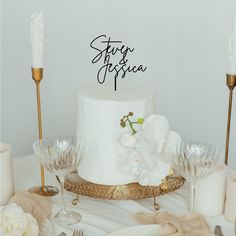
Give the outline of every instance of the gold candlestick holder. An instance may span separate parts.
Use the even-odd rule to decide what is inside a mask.
[[[225,157],[225,163],[227,166],[228,162],[229,147],[230,137],[230,133],[231,121],[232,103],[233,95],[233,91],[236,85],[236,75],[227,74],[226,77],[226,83],[229,89],[229,93],[228,110],[227,128],[226,135],[226,140]]]
[[[41,110],[40,91],[40,83],[43,77],[43,68],[32,68],[32,77],[35,82],[36,86],[37,100],[38,120],[38,126],[39,140],[42,140],[42,119]],[[29,189],[29,192],[31,192],[39,194],[45,196],[53,196],[59,193],[59,191],[56,187],[52,186],[49,186],[45,185],[45,178],[44,169],[42,165],[40,166],[41,182],[41,186],[36,186]]]

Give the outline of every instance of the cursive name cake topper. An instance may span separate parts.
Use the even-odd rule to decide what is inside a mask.
[[[147,68],[147,66],[139,65],[137,66],[128,64],[128,60],[127,55],[133,52],[135,48],[131,48],[122,44],[122,41],[115,40],[111,40],[111,37],[107,37],[106,35],[101,35],[92,40],[90,47],[98,52],[96,56],[92,60],[93,65],[94,64],[100,61],[102,65],[98,71],[97,76],[97,81],[102,85],[106,80],[107,76],[107,72],[114,74],[114,90],[117,91],[117,81],[118,77],[125,78],[127,73],[131,73],[144,72]]]

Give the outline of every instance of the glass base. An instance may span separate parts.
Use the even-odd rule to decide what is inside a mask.
[[[81,221],[81,216],[78,212],[71,210],[64,209],[62,210],[61,210],[56,214],[52,220],[54,221],[54,223],[58,225],[64,227],[62,226],[67,226],[75,224]]]

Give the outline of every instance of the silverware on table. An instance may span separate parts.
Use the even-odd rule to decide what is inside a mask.
[[[74,236],[84,236],[83,231],[84,230],[80,230],[76,229],[78,230],[74,230],[73,235]]]
[[[223,236],[222,229],[221,231],[221,226],[220,225],[216,225],[215,228],[215,235],[218,236]]]

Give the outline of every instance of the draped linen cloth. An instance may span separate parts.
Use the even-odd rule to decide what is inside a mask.
[[[143,224],[160,224],[162,227],[158,233],[157,232],[157,236],[209,236],[210,234],[210,230],[207,222],[204,216],[197,214],[191,213],[184,215],[180,216],[166,212],[161,212],[163,213],[154,214],[140,213],[136,213],[134,217],[137,221]]]
[[[52,209],[52,203],[51,199],[47,197],[41,196],[35,193],[31,193],[26,191],[22,191],[17,193],[11,197],[8,203],[14,203],[16,204],[24,210],[22,211],[32,214],[37,221],[39,228],[43,227],[43,225],[45,221],[50,214]]]

